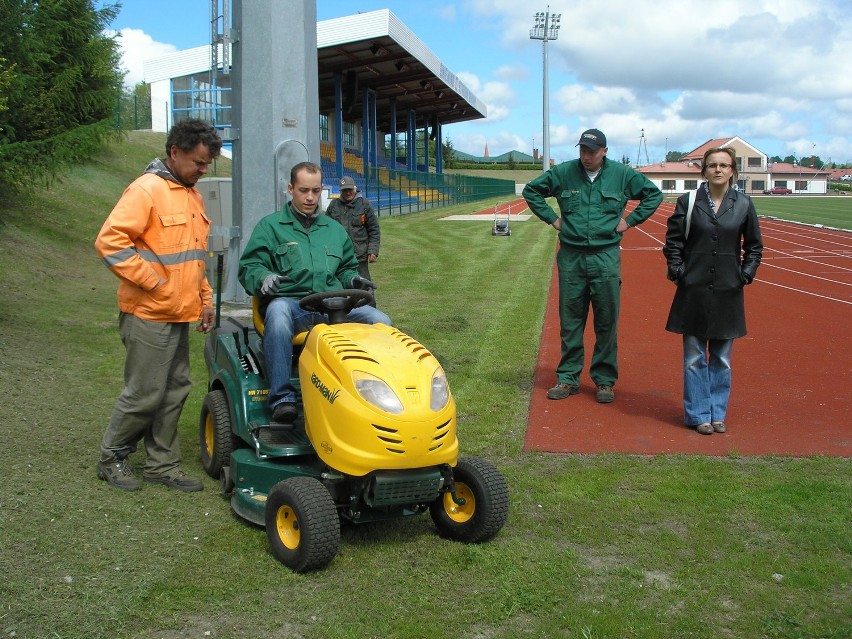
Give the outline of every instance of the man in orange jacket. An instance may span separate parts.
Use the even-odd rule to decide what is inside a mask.
[[[94,245],[105,265],[119,278],[118,296],[120,335],[126,350],[124,373],[125,387],[117,400],[103,438],[97,476],[123,491],[142,488],[126,461],[142,438],[147,455],[143,471],[143,480],[190,492],[202,490],[202,483],[181,470],[177,425],[181,410],[191,388],[189,373],[189,323],[201,319],[196,330],[206,333],[213,328],[212,291],[206,277],[206,258],[210,221],[205,215],[202,197],[194,185],[221,151],[222,142],[211,125],[201,120],[185,120],[172,127],[166,141],[166,158],[153,160],[142,175],[128,187],[104,223]]]

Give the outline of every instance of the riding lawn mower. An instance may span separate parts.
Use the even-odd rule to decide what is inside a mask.
[[[216,326],[204,344],[209,380],[200,418],[200,454],[205,472],[218,480],[236,515],[265,528],[275,558],[297,573],[321,569],[331,563],[339,547],[341,520],[356,524],[429,513],[440,536],[469,544],[489,541],[501,530],[508,516],[509,498],[506,482],[494,465],[481,458],[458,458],[455,405],[445,374],[437,359],[417,340],[390,325],[347,323],[346,313],[373,300],[369,290],[347,289],[309,295],[299,302],[304,309],[325,314],[330,320],[294,337],[293,383],[297,390],[298,417],[291,425],[273,422],[267,400],[269,391],[263,345],[263,323],[256,298],[251,325],[231,316],[220,323],[220,301],[217,305]]]

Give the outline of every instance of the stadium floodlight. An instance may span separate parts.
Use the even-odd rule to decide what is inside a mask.
[[[536,12],[534,26],[530,31],[530,39],[541,40],[543,51],[543,149],[542,160],[543,171],[547,171],[550,167],[549,105],[548,82],[548,62],[547,45],[548,41],[557,39],[560,26],[561,14],[550,14],[548,5],[546,12]]]

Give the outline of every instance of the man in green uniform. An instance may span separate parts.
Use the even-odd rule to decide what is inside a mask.
[[[580,158],[557,165],[526,185],[522,193],[531,211],[539,218],[557,229],[560,245],[557,256],[561,344],[561,358],[557,368],[557,384],[546,393],[549,399],[564,399],[579,392],[579,380],[584,360],[583,336],[590,304],[594,313],[595,346],[590,367],[590,375],[597,388],[596,400],[602,404],[614,401],[614,386],[618,377],[617,352],[617,328],[620,305],[620,243],[623,233],[649,218],[662,201],[663,194],[648,178],[628,166],[608,159],[605,134],[596,129],[588,129],[579,139]],[[638,200],[639,204],[627,217],[622,218],[628,200]],[[546,197],[556,197],[561,215],[557,216],[546,201]]]
[[[294,335],[328,319],[326,315],[301,309],[298,301],[309,294],[351,288],[374,288],[373,282],[360,277],[352,243],[342,225],[320,212],[319,205],[322,189],[322,174],[319,165],[303,161],[292,168],[288,190],[292,198],[282,209],[261,219],[254,228],[239,263],[238,277],[247,293],[260,298],[260,308],[265,324],[263,344],[270,386],[268,400],[274,422],[291,425],[298,415],[295,388],[291,380]],[[349,321],[370,324],[381,323],[390,325],[391,321],[386,314],[370,306],[352,309],[348,314]]]
[[[352,242],[358,262],[358,269],[361,277],[372,280],[369,265],[377,261],[379,253],[380,239],[380,229],[378,219],[370,202],[361,193],[357,188],[354,179],[350,176],[344,176],[340,182],[340,197],[332,200],[325,211],[327,215],[341,224],[346,230]]]
[[[358,270],[362,277],[372,280],[369,270],[369,264],[376,262],[379,254],[380,238],[380,229],[378,219],[370,202],[358,190],[352,177],[344,176],[340,182],[340,197],[331,201],[326,210],[326,214],[340,223],[347,231],[353,243],[356,257],[358,261]]]

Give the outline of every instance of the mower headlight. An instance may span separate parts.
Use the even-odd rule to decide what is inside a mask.
[[[440,366],[434,373],[432,378],[431,385],[430,406],[433,411],[441,411],[447,404],[450,396],[448,384],[445,373]]]
[[[380,409],[391,414],[398,414],[403,411],[403,407],[399,399],[390,387],[382,380],[372,375],[356,370],[353,374],[353,379],[356,389],[363,399]]]

